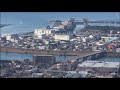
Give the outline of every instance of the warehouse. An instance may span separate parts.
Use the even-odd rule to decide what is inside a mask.
[[[56,42],[57,41],[70,41],[70,35],[62,35],[64,34],[61,35],[55,34],[54,38]]]
[[[80,64],[78,64],[77,70],[79,71],[88,70],[88,69],[92,71],[96,71],[95,72],[103,75],[107,75],[114,72],[117,72],[119,67],[119,62],[110,62],[98,61],[94,61],[88,60]]]

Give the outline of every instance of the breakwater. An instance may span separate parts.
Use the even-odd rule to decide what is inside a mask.
[[[46,50],[32,49],[26,49],[16,48],[4,47],[0,47],[0,52],[12,53],[27,54],[33,54],[31,55],[35,54],[48,55],[56,55],[60,56],[58,55],[67,56],[81,56],[93,53],[95,52],[87,51],[64,51],[66,50],[62,51],[64,50],[60,51]],[[99,58],[106,57],[115,57],[120,58],[120,53],[116,52],[102,52],[99,54],[98,55],[97,57]]]
[[[32,49],[26,49],[16,48],[4,47],[0,47],[0,52],[11,52],[25,54],[35,54],[48,55],[65,55],[69,56],[82,55],[89,53],[91,53],[91,51],[70,51],[66,50],[65,52],[65,50],[59,51],[50,50],[46,50]]]

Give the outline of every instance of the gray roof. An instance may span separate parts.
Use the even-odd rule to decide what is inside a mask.
[[[65,78],[70,78],[75,74],[69,73],[65,75]]]
[[[80,78],[81,75],[79,74],[75,74],[71,77],[74,78]]]

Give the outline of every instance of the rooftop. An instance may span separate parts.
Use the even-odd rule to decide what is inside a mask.
[[[32,56],[54,56],[52,55],[44,55],[35,54],[35,55]]]
[[[88,60],[82,63],[83,64],[78,64],[78,67],[101,67],[114,68],[119,68],[119,62],[110,62],[98,61],[94,61]]]
[[[45,31],[49,30],[47,31],[57,30],[53,28],[52,29],[42,28],[38,28],[33,30],[39,30],[37,31],[43,30],[47,30]]]

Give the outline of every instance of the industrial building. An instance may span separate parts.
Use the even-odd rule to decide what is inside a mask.
[[[116,52],[120,52],[120,48],[116,48]]]
[[[61,34],[63,35],[59,34],[55,34],[54,38],[56,42],[57,41],[69,41],[70,39],[70,35],[63,34],[65,35]]]
[[[46,65],[51,65],[55,63],[56,61],[56,60],[55,56],[49,55],[33,55],[33,61],[34,65],[42,64],[43,66],[43,64]]]
[[[77,61],[75,60],[67,60],[69,61],[65,61],[60,67],[62,70],[66,71],[75,70],[75,69],[77,65]]]
[[[105,41],[107,43],[108,41],[108,43],[114,40],[118,39],[118,37],[101,37],[101,39]]]
[[[88,70],[93,71],[100,74],[101,75],[109,75],[110,73],[117,72],[119,68],[119,62],[110,62],[98,61],[94,61],[89,60],[85,61],[83,63],[79,64],[78,65],[77,70],[80,71]]]

